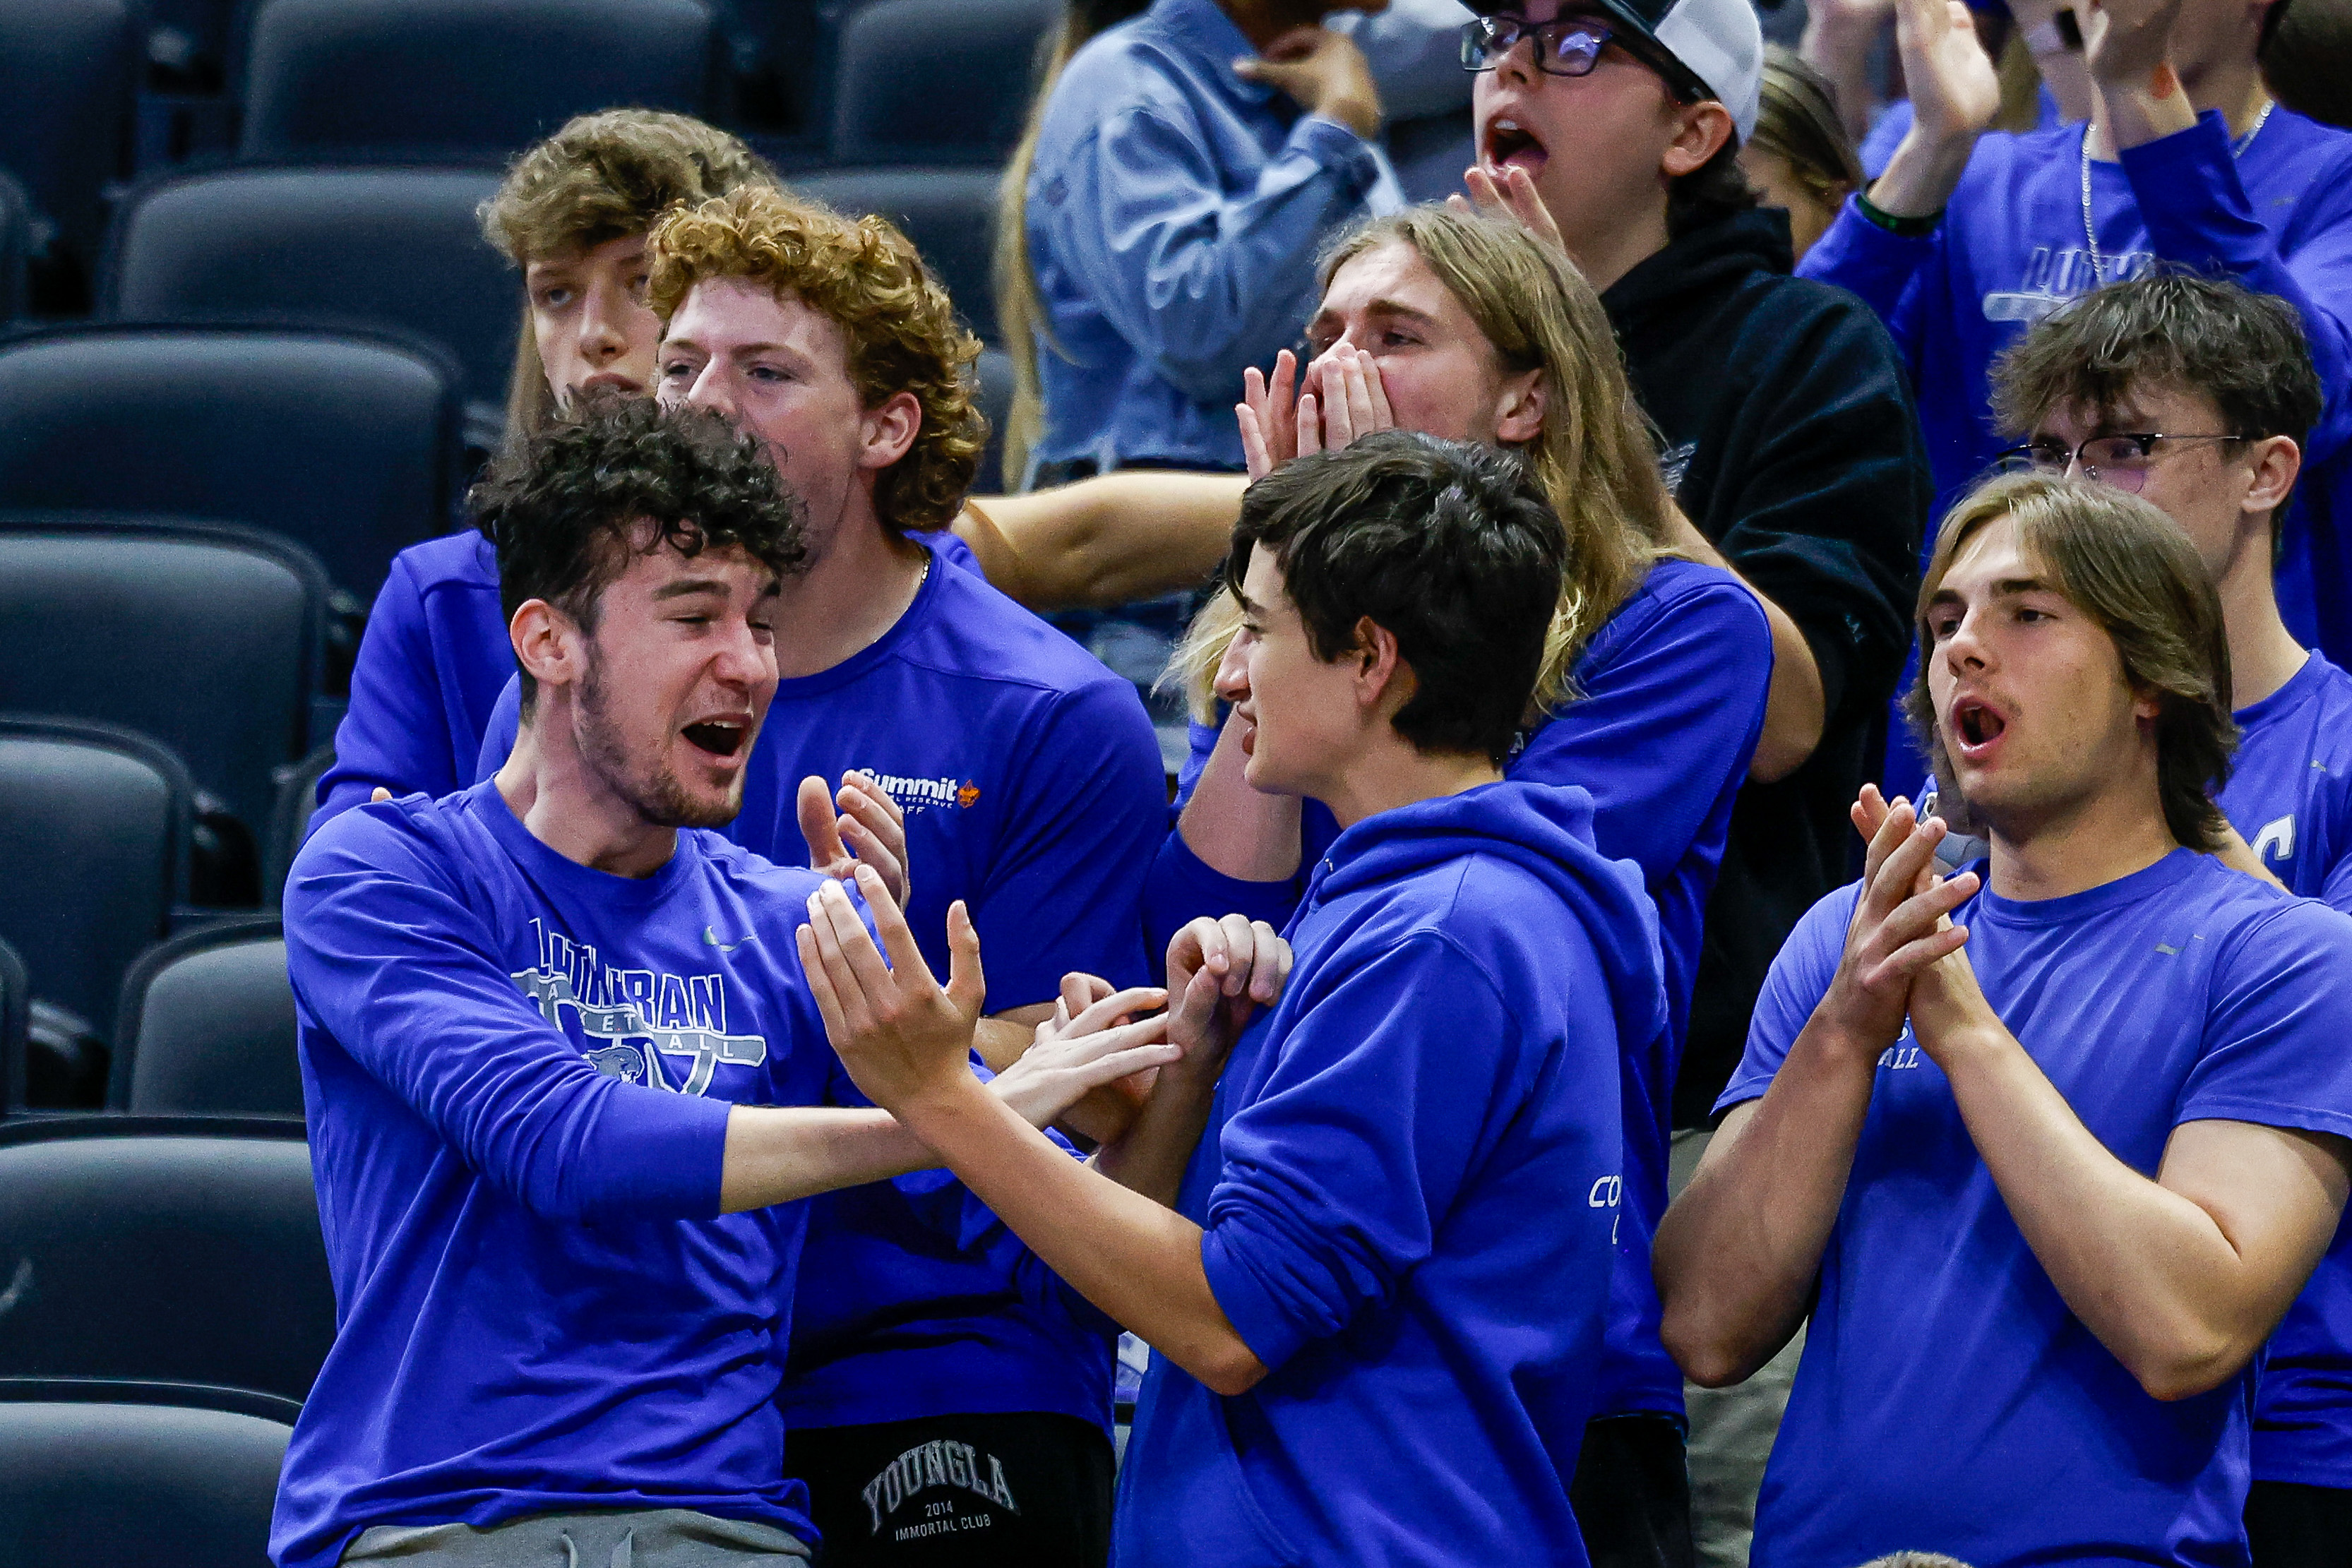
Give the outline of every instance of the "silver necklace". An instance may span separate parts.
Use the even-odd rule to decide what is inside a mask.
[[[2103,257],[2095,234],[2092,200],[2092,160],[2089,149],[2091,127],[2086,121],[2083,134],[2080,159],[2080,195],[2082,216],[2093,276],[2092,286],[2095,289],[2105,284]],[[2231,148],[2233,160],[2241,157],[2264,127],[2276,105],[2275,99],[2265,103],[2253,124],[2243,136],[2236,140]]]

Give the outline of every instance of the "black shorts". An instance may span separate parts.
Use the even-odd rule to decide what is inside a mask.
[[[2245,1518],[2251,1545],[2253,1568],[2352,1568],[2352,1490],[2285,1482],[2255,1480],[2251,1487]]]
[[[1673,1420],[1662,1416],[1622,1416],[1597,1418],[1588,1423],[1570,1494],[1593,1568],[1696,1568],[1684,1436]]]
[[[1022,1568],[1101,1568],[1108,1557],[1114,1470],[1111,1443],[1100,1427],[1062,1414],[1023,1413],[938,1416],[883,1424],[799,1429],[786,1437],[786,1470],[810,1486],[813,1520],[824,1536],[817,1561],[826,1568],[863,1568],[866,1565],[1018,1565]]]

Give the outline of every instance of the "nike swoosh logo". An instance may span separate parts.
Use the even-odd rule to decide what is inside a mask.
[[[735,943],[724,943],[719,940],[713,927],[706,925],[705,938],[707,944],[718,948],[723,953],[730,952],[740,946],[759,940],[756,933],[748,935]]]

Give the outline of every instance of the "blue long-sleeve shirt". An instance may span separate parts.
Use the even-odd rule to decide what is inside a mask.
[[[2120,163],[2091,163],[2092,207],[2101,264],[2094,277],[2081,196],[2083,127],[1981,137],[1937,230],[1925,236],[1895,235],[1864,218],[1852,200],[1797,268],[1800,275],[1840,285],[1864,298],[1886,324],[1911,370],[1942,512],[2010,441],[1995,433],[1989,409],[1991,363],[2032,325],[2067,299],[2166,262],[2219,272],[2296,307],[2328,402],[2305,446],[2306,472],[2288,517],[2279,571],[2280,604],[2298,639],[2352,664],[2352,549],[2339,532],[2352,515],[2352,133],[2319,125],[2281,106],[2235,157],[2226,122],[2212,112],[2187,130],[2122,152]]]
[[[1236,1044],[1180,1190],[1178,1208],[1204,1228],[1202,1263],[1218,1305],[1269,1374],[1244,1395],[1223,1397],[1155,1354],[1122,1469],[1112,1559],[1118,1568],[1186,1564],[1584,1563],[1567,1489],[1592,1402],[1619,1199],[1618,1039],[1654,1036],[1664,1021],[1654,923],[1636,869],[1592,849],[1590,797],[1574,789],[1506,781],[1376,814],[1333,843],[1289,934],[1297,957],[1282,1001]]]
[[[1243,457],[1234,414],[1245,366],[1265,364],[1299,337],[1318,296],[1314,259],[1326,240],[1349,223],[1403,204],[1381,152],[1339,122],[1308,114],[1273,87],[1239,78],[1231,67],[1255,51],[1214,0],[1159,0],[1149,12],[1091,40],[1065,67],[1045,112],[1026,193],[1030,258],[1048,328],[1036,343],[1047,426],[1033,455],[1039,463],[1090,458],[1105,468],[1144,458],[1209,468],[1239,468]]]

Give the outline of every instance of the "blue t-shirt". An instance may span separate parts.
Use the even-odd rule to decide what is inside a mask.
[[[991,1013],[1055,999],[1067,970],[1140,985],[1148,972],[1137,912],[1142,877],[1166,828],[1165,776],[1150,723],[1132,685],[974,575],[950,564],[934,538],[935,563],[907,612],[877,643],[826,672],[781,682],[749,765],[743,810],[724,832],[738,844],[783,864],[807,863],[795,803],[800,779],[863,768],[877,777],[904,810],[914,894],[907,917],[935,974],[946,976],[948,905],[964,899],[981,936]],[[883,1422],[947,1413],[1048,1411],[1108,1424],[1111,1356],[1106,1323],[1068,1301],[1043,1302],[1016,1276],[1002,1236],[950,1245],[903,1189],[872,1186],[814,1200],[804,1280],[855,1281],[844,1289],[804,1289],[796,1312],[784,1406],[794,1427]],[[492,773],[512,748],[518,697],[509,688],[486,737],[480,771]]]
[[[1648,1038],[1664,1025],[1653,920],[1633,868],[1591,849],[1589,799],[1579,789],[1504,782],[1379,813],[1335,841],[1289,933],[1297,958],[1284,998],[1238,1042],[1179,1191],[1179,1210],[1204,1227],[1202,1260],[1215,1301],[1269,1374],[1246,1394],[1223,1398],[1155,1353],[1121,1471],[1112,1556],[1118,1568],[1339,1563],[1584,1563],[1567,1488],[1593,1400],[1619,1189],[1618,1038]]]
[[[2352,542],[2338,537],[2352,509],[2352,464],[2338,461],[2352,437],[2352,131],[2323,126],[2279,107],[2237,157],[2221,116],[2208,112],[2195,127],[2123,152],[2121,163],[2093,162],[2090,184],[2101,267],[2094,277],[2080,191],[2084,127],[1982,136],[1937,229],[1927,236],[1895,235],[1864,219],[1852,201],[1799,266],[1798,274],[1853,288],[1882,317],[1910,366],[1942,513],[2011,441],[1995,434],[1989,410],[1993,360],[2053,308],[2102,284],[2138,275],[2161,261],[2219,272],[2296,306],[2328,401],[2305,447],[2309,472],[2286,518],[2279,578],[2282,608],[2299,640],[2352,664]]]
[[[320,1221],[338,1301],[338,1336],[295,1427],[281,1481],[270,1552],[283,1568],[331,1564],[365,1527],[460,1521],[478,1526],[550,1510],[682,1508],[768,1523],[813,1541],[803,1485],[782,1478],[783,1424],[774,1403],[808,1205],[719,1215],[721,1157],[731,1104],[819,1104],[846,1085],[803,977],[793,942],[815,874],[772,865],[708,832],[680,831],[675,856],[651,877],[631,880],[582,867],[536,840],[488,783],[435,802],[419,796],[355,809],[323,825],[297,859],[286,893],[285,925]]]
[[[2242,1563],[2254,1365],[2207,1394],[2168,1404],[2151,1397],[2070,1310],[2021,1235],[1966,1129],[1947,1080],[1907,1030],[1884,1054],[1837,1220],[1826,1246],[1804,1353],[1757,1507],[1756,1568],[1850,1564],[1900,1549],[1945,1552],[1983,1568],[2046,1563]],[[2352,1135],[2352,921],[2183,849],[2135,873],[2073,896],[2017,903],[1984,890],[1954,913],[1984,996],[2093,1134],[2130,1167],[2153,1176],[2175,1126],[2207,1118]],[[1748,1052],[1719,1108],[1759,1097],[1832,979],[1858,894],[1849,885],[1812,907],[1776,961],[1755,1014]]]
[[[2315,653],[2289,681],[2263,700],[2236,711],[2241,737],[2231,777],[2219,800],[2232,824],[2291,891],[2352,914],[2352,678]],[[2352,1490],[2352,1226],[2343,1227],[2303,1292],[2272,1337],[2257,1396],[2253,1443],[2254,1479]]]
[[[1753,595],[1728,571],[1680,559],[1661,559],[1584,649],[1573,671],[1578,695],[1534,731],[1505,768],[1509,779],[1583,787],[1592,798],[1594,840],[1603,854],[1636,862],[1657,913],[1670,1025],[1664,1035],[1624,1043],[1625,1197],[1599,1414],[1654,1412],[1683,1416],[1683,1378],[1658,1338],[1659,1305],[1648,1266],[1648,1240],[1665,1207],[1671,1097],[1701,950],[1705,912],[1725,847],[1733,804],[1760,735],[1772,665],[1769,627]],[[1147,888],[1148,925],[1159,940],[1193,916],[1239,911],[1280,925],[1296,904],[1299,884],[1243,883],[1211,871],[1171,831]],[[1328,810],[1310,800],[1302,809],[1302,866],[1314,866],[1339,834]],[[1187,799],[1218,733],[1197,723],[1180,799]]]
[[[517,671],[500,600],[495,553],[482,535],[469,530],[426,541],[400,551],[371,612],[352,673],[350,704],[335,737],[336,764],[320,779],[313,825],[368,800],[379,785],[398,797],[418,791],[437,799],[470,783],[483,732],[501,690]]]

